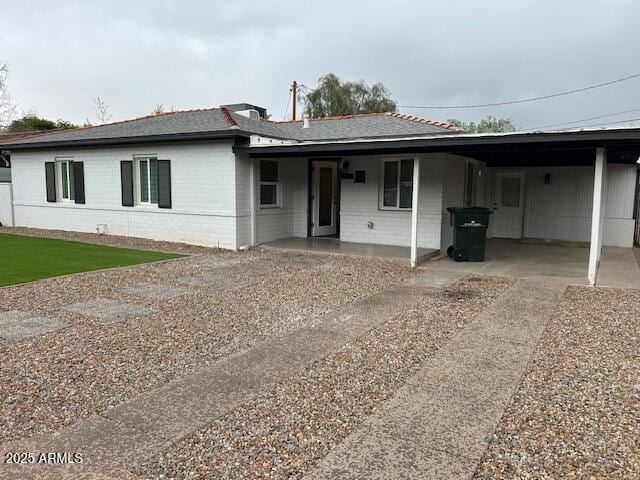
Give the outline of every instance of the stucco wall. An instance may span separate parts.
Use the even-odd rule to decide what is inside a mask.
[[[107,148],[13,152],[12,159],[15,223],[20,226],[90,232],[95,232],[98,224],[107,224],[107,233],[236,249],[236,172],[235,157],[228,142],[193,144],[166,144]],[[120,160],[132,160],[135,155],[151,155],[171,160],[172,209],[160,209],[154,206],[121,207]],[[55,160],[56,156],[72,156],[75,161],[84,161],[86,203],[82,205],[66,202],[46,203],[44,162]]]

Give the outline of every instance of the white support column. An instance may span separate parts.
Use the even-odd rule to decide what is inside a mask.
[[[249,196],[250,208],[250,242],[251,246],[255,246],[257,243],[256,220],[256,177],[255,160],[249,157],[249,188],[250,192]]]
[[[417,254],[418,246],[417,248],[418,236],[418,212],[419,198],[420,176],[420,158],[414,158],[413,175],[412,205],[411,220],[411,252],[410,256],[411,260],[411,268],[416,268],[417,264]]]
[[[594,183],[591,232],[589,261],[588,268],[588,280],[590,285],[595,286],[602,247],[604,217],[606,202],[606,189],[607,165],[606,152],[605,148],[596,148],[596,154],[594,176]]]

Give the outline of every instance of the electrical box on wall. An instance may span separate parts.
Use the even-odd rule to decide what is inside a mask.
[[[366,171],[364,170],[356,170],[354,176],[354,183],[365,183],[366,177]]]

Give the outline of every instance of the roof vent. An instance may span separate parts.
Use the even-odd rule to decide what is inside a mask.
[[[244,112],[252,110],[257,111],[259,115],[259,119],[268,119],[267,110],[264,108],[253,104],[245,103],[237,103],[235,104],[231,104],[221,105],[222,108],[226,108],[231,111],[241,114],[250,118],[254,118],[242,112]]]
[[[248,118],[252,120],[261,120],[261,116],[259,111],[254,109],[249,109],[245,110],[235,111],[234,113],[241,115]]]
[[[310,118],[308,114],[304,114],[303,117],[303,128],[309,128],[310,126]]]

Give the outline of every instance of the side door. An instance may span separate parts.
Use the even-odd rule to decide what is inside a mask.
[[[496,185],[495,200],[493,208],[494,210],[491,220],[493,223],[493,236],[501,238],[522,238],[524,211],[524,173],[496,172]]]
[[[312,210],[312,227],[311,232],[312,236],[324,236],[335,235],[337,232],[338,187],[337,180],[338,166],[337,162],[329,161],[313,161],[313,187]]]

